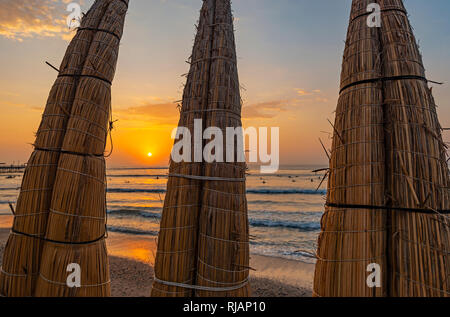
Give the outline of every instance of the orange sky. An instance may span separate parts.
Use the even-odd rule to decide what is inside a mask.
[[[348,19],[350,1],[323,0],[319,1],[276,1],[234,0],[234,9],[239,73],[244,103],[243,114],[243,126],[280,126],[280,164],[313,164],[326,165],[327,159],[317,138],[321,138],[330,147],[329,133],[332,129],[327,119],[333,120],[338,95],[339,77]],[[159,0],[133,0],[130,5],[113,88],[113,117],[118,120],[113,131],[114,153],[108,160],[109,166],[166,166],[173,141],[169,138],[178,121],[178,112],[175,101],[180,100],[185,79],[181,75],[187,73],[189,65],[185,62],[190,54],[194,36],[194,27],[202,0],[163,1]],[[26,0],[3,0],[0,6],[0,162],[26,161],[32,150],[31,144],[51,87],[56,77],[56,72],[44,64],[46,60],[58,67],[66,48],[70,35],[64,25],[66,0],[43,0],[32,6]],[[413,0],[410,10],[424,56],[425,65],[432,80],[446,81],[450,73],[450,40],[447,34],[439,33],[448,22],[437,7],[430,11],[420,8],[421,2]],[[443,126],[450,126],[450,93],[446,87],[434,87],[433,91],[439,107],[440,119]],[[84,0],[82,7],[85,12],[93,0]]]

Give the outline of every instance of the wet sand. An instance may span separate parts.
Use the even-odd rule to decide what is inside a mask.
[[[153,267],[156,242],[154,238],[134,236],[117,233],[110,233],[107,239],[111,274],[111,283],[112,297],[149,297],[154,274]],[[250,264],[255,271],[251,271],[250,280],[253,297],[309,297],[312,293],[312,280],[314,269],[314,265],[296,261],[264,256],[252,255]],[[0,261],[2,261],[4,247],[9,234],[9,229],[1,228],[0,233]]]

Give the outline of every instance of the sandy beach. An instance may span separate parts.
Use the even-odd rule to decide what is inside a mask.
[[[117,233],[110,233],[108,239],[108,245],[111,275],[112,297],[149,297],[154,274],[153,269],[154,256],[156,246],[154,238],[142,237],[129,237],[129,235]],[[250,280],[253,297],[309,297],[312,293],[312,279],[315,265],[278,258],[255,255],[251,255],[251,267],[256,270],[251,272]],[[10,230],[3,226],[0,230],[0,261],[2,261],[4,248]]]

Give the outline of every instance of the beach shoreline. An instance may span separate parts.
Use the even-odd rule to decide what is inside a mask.
[[[110,233],[107,240],[111,275],[111,292],[113,297],[149,297],[154,275],[153,269],[154,255],[156,251],[156,239],[149,237],[131,237],[125,234],[115,233]],[[251,254],[250,265],[253,269],[250,274],[250,282],[253,297],[310,297],[312,293],[312,279],[315,265],[296,261],[273,257]],[[3,257],[3,252],[10,230],[6,228],[0,228],[0,264]]]

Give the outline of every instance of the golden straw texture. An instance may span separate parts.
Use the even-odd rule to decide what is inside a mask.
[[[335,204],[370,205],[384,206],[384,190],[385,164],[382,98],[381,86],[377,83],[367,83],[354,86],[344,91],[340,95],[336,112],[335,129],[331,157],[327,201]],[[385,272],[385,235],[386,211],[380,210],[340,208],[328,206],[322,219],[322,231],[319,237],[314,292],[316,296],[382,296],[385,287],[372,289],[366,286],[366,269],[368,264],[376,262],[381,265],[381,269]],[[372,1],[365,1],[353,1],[351,19],[347,37],[343,61],[341,80],[341,88],[354,82],[381,77],[378,29],[366,27],[367,16],[359,16]]]
[[[57,297],[63,296],[96,297],[110,295],[109,268],[105,242],[106,232],[106,174],[103,154],[105,149],[111,112],[111,85],[114,75],[128,2],[119,0],[110,0],[103,15],[90,47],[75,96],[62,148],[63,152],[59,159],[42,257],[35,295]],[[67,266],[74,263],[81,267],[81,287],[70,288],[66,283],[67,275]]]
[[[421,57],[401,0],[377,1],[381,8],[382,23],[381,28],[367,26],[367,6],[372,0],[353,0],[341,78],[341,91],[337,109],[330,168],[326,211],[322,219],[322,230],[318,241],[317,260],[314,284],[314,296],[448,296],[448,280],[449,272],[448,253],[450,241],[448,216],[438,214],[438,210],[449,210],[449,180],[444,145],[433,99],[427,85]],[[369,287],[366,280],[370,273],[366,267],[373,262],[380,265],[381,287]]]
[[[155,269],[155,280],[152,291],[152,296],[196,296],[201,297],[224,296],[248,296],[250,292],[248,281],[249,267],[249,239],[245,181],[246,162],[227,162],[225,151],[221,155],[215,151],[217,157],[212,163],[192,163],[171,161],[169,179],[159,235]],[[205,0],[201,9],[198,30],[191,58],[191,65],[184,92],[179,126],[188,128],[194,140],[194,119],[202,119],[202,134],[208,127],[217,127],[226,136],[226,127],[241,127],[241,106],[231,5],[230,0]],[[182,176],[200,176],[200,179],[190,179]],[[192,146],[191,156],[193,160],[196,147]],[[235,142],[234,154],[239,150]]]
[[[79,79],[73,75],[80,74],[95,34],[88,30],[79,30],[70,43],[60,67],[60,75],[71,75],[70,77],[58,77],[51,89],[34,145],[35,149],[29,160],[25,171],[17,204],[12,233],[9,238],[4,253],[2,270],[0,274],[0,294],[7,296],[29,297],[33,295],[39,268],[42,246],[43,242],[39,239],[45,235],[53,188],[60,152],[68,121],[68,115],[71,111]],[[81,28],[97,28],[108,5],[108,1],[96,1],[81,21]]]
[[[438,210],[450,210],[449,177],[445,146],[442,137],[434,100],[426,82],[418,79],[403,80],[388,81],[384,82],[384,94],[386,121],[387,193],[392,199],[391,204],[396,207],[429,209],[428,213],[407,212],[392,210],[390,217],[389,248],[391,258],[389,277],[390,285],[389,296],[408,297],[450,296],[450,242],[449,215],[438,215]],[[381,41],[383,48],[383,72],[385,76],[412,76],[426,77],[422,59],[403,5],[401,0],[382,0],[381,7],[396,9],[382,15]]]

